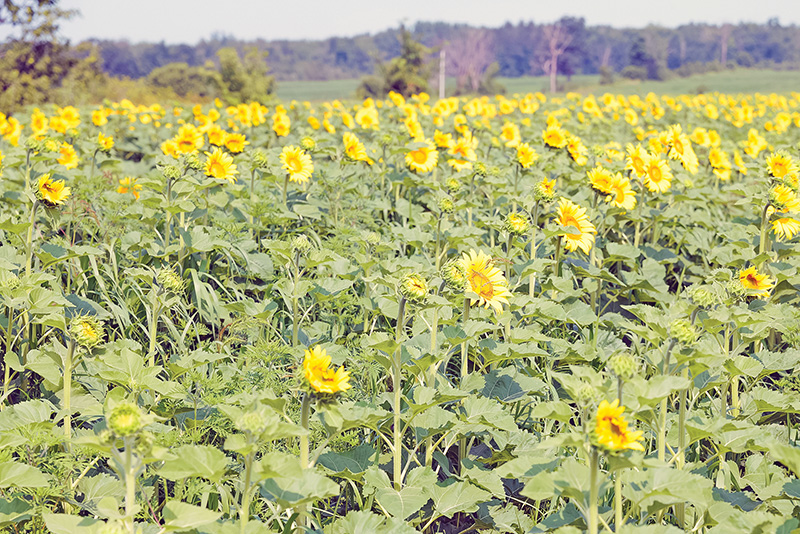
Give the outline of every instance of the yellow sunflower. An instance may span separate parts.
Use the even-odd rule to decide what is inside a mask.
[[[180,127],[178,134],[174,139],[177,152],[184,154],[190,154],[195,152],[203,146],[204,142],[203,134],[197,130],[194,126],[187,124]]]
[[[35,192],[38,199],[48,207],[54,207],[63,204],[69,198],[71,191],[70,187],[66,187],[63,180],[52,180],[50,172],[39,177],[37,189]]]
[[[778,241],[791,240],[796,234],[800,233],[800,222],[792,218],[783,217],[772,221],[772,229],[776,236]]]
[[[506,121],[502,127],[501,132],[500,138],[505,142],[505,146],[515,148],[520,144],[521,138],[518,126],[512,122]]]
[[[114,145],[114,140],[112,136],[105,136],[99,132],[97,142],[99,148],[104,151],[109,151]]]
[[[567,145],[567,149],[570,155],[577,165],[582,166],[586,165],[588,162],[588,150],[581,140],[581,139],[576,136],[569,136]]]
[[[539,157],[535,150],[528,145],[528,143],[521,143],[516,146],[517,150],[517,160],[522,167],[523,168],[528,168],[537,161]]]
[[[573,227],[575,231],[565,232],[561,234],[565,239],[565,248],[569,251],[574,251],[579,248],[587,255],[594,243],[594,234],[596,234],[596,227],[590,222],[585,209],[565,198],[561,198],[558,205],[557,210],[556,222],[561,226],[566,227]]]
[[[233,162],[233,157],[223,151],[219,148],[214,148],[213,153],[205,152],[207,159],[204,168],[205,174],[219,179],[225,179],[234,182],[236,181],[237,167]]]
[[[619,405],[619,399],[615,399],[613,403],[608,403],[605,399],[600,403],[596,417],[595,436],[599,445],[608,450],[614,451],[631,450],[644,451],[644,447],[640,442],[642,438],[642,431],[632,431],[628,429],[628,424],[623,414],[625,407]]]
[[[349,373],[345,371],[343,365],[335,370],[330,367],[331,362],[331,358],[324,349],[318,346],[306,351],[303,363],[304,375],[310,387],[315,391],[319,393],[334,394],[351,388]]]
[[[646,173],[646,164],[649,158],[647,151],[638,143],[635,147],[629,143],[626,147],[627,155],[625,169],[631,171],[639,178],[643,178]]]
[[[477,295],[479,299],[470,301],[471,305],[477,303],[487,308],[491,307],[497,313],[502,313],[502,304],[508,304],[508,298],[511,294],[507,287],[507,282],[502,272],[494,266],[490,257],[481,251],[477,252],[471,249],[469,253],[464,253],[461,259],[461,264],[466,274],[467,283],[466,289]]]
[[[625,210],[633,210],[636,205],[636,196],[629,179],[620,173],[616,173],[612,178],[609,184],[609,193],[605,200],[611,203],[616,207]]]
[[[775,283],[768,275],[758,273],[755,266],[750,267],[739,271],[739,279],[743,287],[753,296],[764,298],[768,298],[770,290],[774,287]]]
[[[230,152],[235,153],[241,153],[244,149],[246,145],[251,144],[246,139],[245,135],[238,133],[232,133],[224,136],[224,145]]]
[[[555,148],[562,148],[567,145],[567,137],[564,131],[558,126],[554,124],[547,127],[541,134],[546,145]]]
[[[779,184],[770,191],[770,201],[775,207],[777,211],[785,211],[796,212],[800,211],[800,200],[794,190],[785,185]]]
[[[345,132],[343,135],[343,142],[345,150],[345,154],[350,160],[357,161],[362,161],[371,165],[373,162],[367,155],[366,150],[363,144],[356,135],[350,132]]]
[[[141,184],[136,183],[136,178],[128,177],[119,180],[119,186],[116,191],[121,194],[125,194],[129,192],[138,200],[140,197],[140,191],[143,189]]]
[[[423,146],[409,150],[405,156],[405,163],[412,171],[420,173],[426,173],[432,171],[438,161],[438,153],[433,143],[428,140],[420,141]]]
[[[613,180],[613,176],[610,171],[598,165],[597,167],[587,172],[587,176],[592,187],[599,192],[606,194],[612,194],[611,183]]]
[[[667,137],[670,148],[667,156],[672,159],[678,159],[684,168],[691,174],[696,174],[699,163],[696,155],[692,146],[691,141],[688,136],[683,133],[680,125],[672,125],[667,132]]]
[[[786,181],[792,183],[796,183],[798,178],[798,173],[800,169],[790,156],[782,152],[776,152],[767,157],[766,161],[769,174],[777,179]]]
[[[657,155],[648,156],[645,166],[644,183],[645,187],[652,192],[663,193],[670,189],[673,175],[667,162],[663,160]]]
[[[283,169],[287,172],[291,181],[301,183],[308,182],[314,171],[314,166],[311,157],[299,147],[291,146],[285,146],[282,151],[280,156],[280,160],[283,165]]]
[[[60,156],[57,161],[59,163],[63,165],[67,169],[71,169],[77,167],[78,163],[78,158],[73,146],[68,143],[62,143],[59,148],[59,152]]]

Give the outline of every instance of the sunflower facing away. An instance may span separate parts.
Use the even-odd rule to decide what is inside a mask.
[[[405,163],[412,171],[420,173],[426,173],[432,171],[438,161],[438,153],[432,142],[424,139],[422,146],[408,151],[405,156]]]
[[[642,438],[642,431],[632,431],[628,429],[628,424],[623,415],[625,407],[619,405],[619,399],[615,399],[613,403],[608,403],[605,399],[599,405],[596,419],[595,436],[599,445],[608,450],[614,451],[631,450],[644,451],[644,446],[639,442]]]
[[[39,177],[36,193],[36,197],[42,202],[49,207],[54,207],[63,204],[69,198],[71,191],[70,187],[66,187],[63,180],[53,180],[50,173]]]
[[[237,168],[233,161],[233,157],[216,147],[212,153],[205,152],[207,158],[204,169],[206,175],[211,176],[215,178],[228,180],[232,182],[236,181]]]
[[[750,267],[739,271],[739,279],[743,287],[747,290],[750,295],[762,298],[768,298],[771,289],[774,287],[775,283],[768,275],[758,273],[755,266]]]
[[[636,196],[629,179],[620,173],[616,173],[612,178],[609,184],[609,193],[605,200],[611,203],[616,207],[625,210],[633,210],[636,205]]]
[[[343,365],[335,370],[330,367],[331,359],[324,348],[318,346],[306,351],[303,363],[304,375],[310,387],[315,391],[319,393],[334,394],[351,388],[349,373],[345,371]]]
[[[487,308],[492,307],[496,313],[502,313],[502,304],[508,304],[508,298],[511,294],[507,287],[507,282],[502,272],[494,266],[490,257],[481,251],[477,252],[471,249],[469,253],[464,253],[461,260],[466,276],[467,282],[466,289],[478,295],[478,300],[471,300],[470,304],[477,303]]]
[[[308,182],[314,170],[314,166],[310,156],[299,147],[291,146],[285,146],[282,151],[280,156],[280,160],[283,165],[283,169],[288,173],[289,179],[294,182],[301,183]]]
[[[556,222],[563,227],[572,227],[576,230],[560,234],[565,238],[564,245],[567,251],[574,251],[579,248],[587,255],[594,243],[595,226],[590,222],[585,209],[565,198],[561,198],[558,205],[557,210]]]

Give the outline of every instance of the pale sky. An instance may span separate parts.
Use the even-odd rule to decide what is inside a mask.
[[[533,21],[539,23],[551,22],[565,15],[585,17],[587,25],[611,25],[615,27],[643,27],[650,23],[671,27],[691,22],[704,22],[713,24],[747,22],[763,23],[776,16],[782,25],[800,24],[800,0],[622,0],[614,1],[592,0],[393,0],[130,0],[60,0],[61,7],[79,9],[80,15],[62,24],[61,35],[74,42],[89,38],[127,39],[134,43],[142,41],[193,44],[216,33],[247,39],[321,39],[334,36],[350,36],[396,28],[402,22],[409,26],[418,21],[442,21],[492,27],[500,26],[506,22]]]

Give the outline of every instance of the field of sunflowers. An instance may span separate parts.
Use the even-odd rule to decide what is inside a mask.
[[[431,101],[425,93],[406,98],[393,93],[386,100],[198,105],[188,109],[117,102],[94,108],[47,107],[0,118],[0,342],[2,346],[0,433],[0,529],[17,533],[398,533],[785,533],[800,532],[800,377],[800,245],[800,95],[547,96],[536,94]]]

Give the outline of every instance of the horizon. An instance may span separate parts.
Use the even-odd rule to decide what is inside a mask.
[[[521,4],[514,0],[496,0],[489,5],[479,0],[445,1],[432,5],[422,0],[408,0],[401,5],[388,5],[379,10],[369,8],[373,3],[362,0],[344,0],[335,4],[311,1],[299,18],[293,6],[271,1],[253,5],[243,0],[228,0],[229,9],[219,10],[218,3],[207,0],[140,0],[136,10],[128,10],[120,17],[121,2],[93,0],[62,0],[61,7],[81,11],[72,19],[61,22],[59,35],[74,42],[96,39],[135,43],[195,44],[219,35],[245,41],[260,39],[268,41],[310,41],[371,35],[397,28],[402,24],[412,27],[419,22],[465,24],[476,27],[497,28],[509,23],[514,24],[533,22],[539,24],[553,22],[565,16],[583,18],[588,26],[609,26],[619,29],[635,29],[654,25],[670,29],[691,24],[765,24],[776,17],[782,26],[800,25],[800,10],[794,0],[763,0],[756,18],[747,2],[713,0],[699,3],[688,0],[675,0],[668,12],[662,11],[655,15],[646,3],[629,0],[610,2],[590,2],[583,0],[565,0],[556,5]],[[287,20],[296,20],[298,24],[286,24]],[[6,37],[13,32],[6,31],[1,37]],[[207,18],[200,14],[213,14]]]

